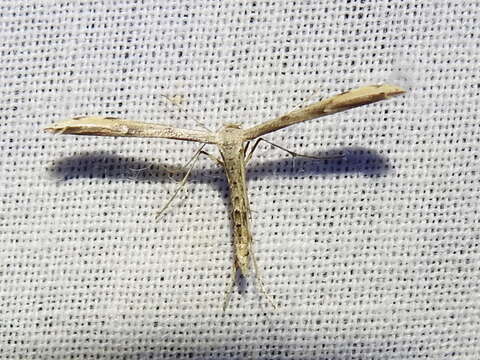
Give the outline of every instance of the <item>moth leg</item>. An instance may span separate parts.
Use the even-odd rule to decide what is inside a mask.
[[[247,142],[247,146],[245,148],[245,153],[246,157],[245,158],[245,162],[246,164],[250,161],[252,157],[254,152],[258,146],[261,140],[263,140],[264,139],[260,138],[256,140],[254,144],[251,148],[249,153],[247,156],[246,154],[249,142]]]
[[[187,181],[189,176],[190,176],[191,172],[203,149],[206,144],[203,144],[196,152],[194,155],[185,166],[185,167],[189,167],[186,173],[180,182],[179,186],[176,189],[173,194],[167,202],[162,208],[161,210],[157,212],[156,217],[156,219],[159,219],[165,211],[168,208],[180,191],[183,188]]]
[[[251,246],[250,251],[250,252],[255,271],[255,278],[257,290],[261,292],[267,300],[270,303],[274,310],[278,310],[277,306],[270,295],[268,293],[265,288],[263,281],[261,278],[259,268],[252,248]]]
[[[247,158],[247,162],[251,157],[255,149],[260,141],[263,141],[290,154],[293,157],[301,157],[313,159],[318,160],[325,160],[340,159],[345,158],[345,154],[344,152],[340,152],[336,154],[320,156],[316,156],[304,154],[297,153],[287,149],[270,141],[263,138],[259,138],[256,142],[252,149],[252,150]]]
[[[219,158],[214,156],[203,150],[200,153],[207,156],[208,157],[214,162],[218,164],[220,167],[224,167],[224,165],[223,161]]]
[[[247,156],[248,149],[251,143],[251,141],[247,141],[245,144],[243,151],[244,155],[244,158],[248,157]]]
[[[180,173],[185,172],[185,171],[192,162],[193,161],[195,157],[192,157],[186,164],[182,166],[178,169],[170,169],[164,166],[161,167],[164,169],[168,174],[169,172],[169,178],[174,181],[177,182],[181,182],[183,179],[179,181],[173,178],[173,175],[177,175]],[[215,162],[222,166],[223,166],[223,162],[218,158],[214,156],[203,150],[200,150],[200,154],[205,155]]]
[[[163,169],[161,170],[165,171],[168,175],[168,178],[172,181],[178,183],[182,180],[177,180],[179,174],[185,173],[187,166],[188,168],[188,162],[187,164],[180,166],[176,168],[170,168],[166,166],[162,165],[159,166]]]
[[[225,293],[225,295],[222,309],[224,313],[225,311],[228,306],[235,284],[237,272],[237,267],[235,262],[232,264],[231,281]]]

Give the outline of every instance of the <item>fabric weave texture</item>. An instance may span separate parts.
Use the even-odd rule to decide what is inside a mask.
[[[2,80],[0,123],[0,359],[401,359],[480,359],[479,163],[480,3],[473,1],[232,1],[46,1],[5,1],[0,2],[0,73]],[[215,130],[228,121],[249,127],[328,96],[365,84],[390,83],[405,87],[408,92],[400,97],[290,127],[266,136],[268,140],[296,152],[315,155],[345,150],[346,159],[317,161],[293,157],[268,145],[260,145],[247,169],[255,253],[266,288],[280,307],[275,312],[248,278],[240,281],[224,314],[221,307],[229,283],[232,254],[228,191],[223,170],[205,156],[199,159],[183,192],[159,221],[154,214],[168,200],[198,144],[164,139],[110,138],[51,135],[41,130],[53,122],[81,115],[105,115],[190,128]],[[214,146],[207,150],[217,156]]]

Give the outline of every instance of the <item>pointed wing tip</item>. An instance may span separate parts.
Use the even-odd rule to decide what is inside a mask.
[[[381,84],[377,85],[371,85],[372,88],[376,88],[374,92],[384,94],[388,99],[388,97],[397,96],[406,93],[406,90],[401,87],[396,85],[386,84]]]
[[[43,131],[48,133],[52,133],[54,134],[58,132],[58,130],[56,128],[52,127],[46,127],[42,129]]]
[[[74,119],[70,119],[57,122],[51,125],[44,128],[43,127],[43,131],[50,133],[57,134],[65,133],[68,129],[75,125],[77,125],[76,122],[81,119],[79,118],[72,118]]]
[[[87,116],[78,116],[73,118],[57,122],[43,129],[46,132],[56,134],[96,134],[96,130],[101,132],[102,129],[110,129],[115,127],[115,123],[120,120],[113,117]],[[120,129],[113,129],[116,130],[122,130]]]
[[[42,129],[45,132],[55,134],[59,134],[65,132],[65,131],[68,127],[67,123],[66,125],[64,120],[53,124]]]

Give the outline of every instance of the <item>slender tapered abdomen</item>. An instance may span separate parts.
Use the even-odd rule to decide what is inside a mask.
[[[240,269],[243,275],[248,275],[249,271],[249,261],[252,238],[249,219],[250,215],[250,211],[246,185],[246,177],[244,153],[242,144],[238,144],[240,145],[234,152],[228,151],[224,151],[220,146],[220,150],[224,163],[224,167],[230,191],[232,220],[233,226],[233,237],[235,252],[235,266]]]

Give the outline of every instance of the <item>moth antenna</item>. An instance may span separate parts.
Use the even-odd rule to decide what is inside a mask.
[[[179,109],[179,111],[185,113],[187,116],[187,113],[180,105],[177,101],[175,101],[170,97],[164,94],[161,94],[161,96],[168,100],[168,101]],[[208,131],[211,132],[211,130],[203,123],[198,119],[198,115],[192,114],[193,115],[192,118],[195,123],[199,126]]]

